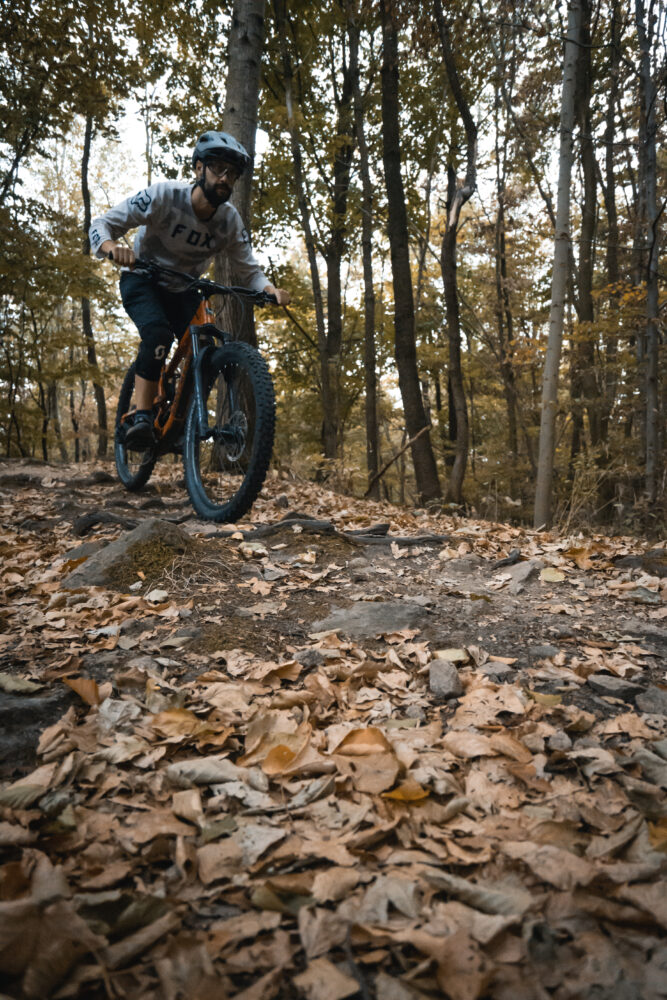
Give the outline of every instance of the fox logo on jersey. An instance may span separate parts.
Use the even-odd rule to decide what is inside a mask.
[[[213,241],[213,234],[209,233],[202,233],[198,230],[190,229],[185,241],[190,245],[194,247],[200,247],[200,249],[207,249],[214,250]],[[186,231],[188,227],[182,224],[176,224],[170,234],[172,238],[176,238]]]
[[[141,211],[146,212],[152,200],[151,196],[147,190],[143,190],[133,197],[130,202],[131,205],[136,205]]]

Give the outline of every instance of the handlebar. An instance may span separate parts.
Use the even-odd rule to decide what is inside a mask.
[[[261,305],[270,303],[277,304],[277,299],[275,295],[238,286],[225,286],[201,277],[194,277],[186,272],[182,272],[176,269],[139,258],[135,258],[133,269],[143,271],[149,274],[157,276],[162,275],[183,280],[185,284],[184,290],[196,289],[205,297],[215,294],[241,296],[251,300],[254,304]],[[108,252],[107,258],[113,262],[113,252]]]

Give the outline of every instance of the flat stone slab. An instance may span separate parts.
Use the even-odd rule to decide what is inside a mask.
[[[657,576],[663,579],[667,574],[667,549],[664,548],[660,549],[653,549],[639,555],[633,555],[620,558],[614,560],[614,565],[621,568],[639,569],[653,576]]]
[[[350,608],[333,610],[328,617],[311,625],[310,632],[315,633],[336,630],[352,638],[371,638],[381,634],[414,627],[424,620],[428,614],[422,606],[402,602],[359,602]]]
[[[654,685],[650,685],[645,691],[637,696],[636,701],[636,705],[641,711],[653,714],[667,715],[667,690],[658,687]]]
[[[529,654],[534,659],[538,659],[551,658],[557,656],[561,652],[559,648],[550,644],[543,644],[541,645],[534,645],[529,647]]]
[[[543,560],[537,558],[527,561],[521,562],[504,570],[511,578],[509,589],[510,594],[516,595],[524,589],[524,585],[530,580],[535,577],[538,573],[545,565]]]
[[[624,700],[631,700],[637,695],[643,692],[644,688],[637,684],[614,675],[599,674],[595,674],[588,677],[587,684],[595,691],[599,694],[618,698]]]

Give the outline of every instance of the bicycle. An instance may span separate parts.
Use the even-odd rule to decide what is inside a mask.
[[[194,509],[201,518],[217,522],[237,521],[251,508],[262,487],[272,456],[275,426],[275,396],[269,368],[260,353],[247,343],[236,341],[209,321],[212,314],[206,299],[215,293],[249,299],[255,304],[277,303],[275,296],[242,288],[225,286],[138,258],[133,267],[157,277],[161,275],[180,278],[186,283],[183,290],[196,288],[204,299],[182,335],[171,358],[163,364],[154,405],[153,446],[141,452],[125,447],[124,425],[136,407],[132,406],[135,377],[135,363],[126,373],[119,396],[114,443],[116,467],[120,480],[129,491],[139,491],[148,482],[158,458],[169,453],[182,454],[186,488]]]

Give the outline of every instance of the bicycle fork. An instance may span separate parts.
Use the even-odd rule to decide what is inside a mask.
[[[201,328],[192,326],[190,331],[192,344],[193,362],[194,389],[199,439],[204,440],[211,436],[212,432],[208,425],[208,419],[203,382],[202,367],[204,361],[213,349],[211,344],[202,345],[199,339]]]
[[[215,350],[211,343],[200,344],[200,334],[211,335],[225,344],[225,335],[210,324],[205,326],[191,327],[195,403],[197,416],[198,434],[200,440],[206,440],[212,437],[218,443],[223,443],[234,450],[240,446],[242,450],[246,438],[241,428],[235,424],[233,417],[236,411],[236,387],[234,379],[226,379],[226,422],[213,427],[209,427],[203,372],[205,361]]]

